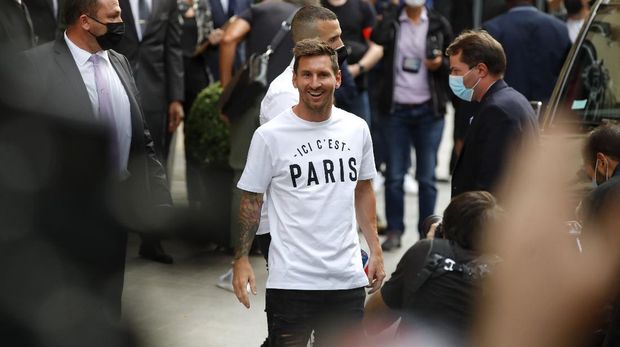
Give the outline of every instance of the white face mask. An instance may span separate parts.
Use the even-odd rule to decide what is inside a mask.
[[[597,157],[594,168],[594,175],[592,179],[592,187],[595,188],[599,185],[596,178],[597,178],[598,166],[599,160]],[[606,182],[609,178],[609,174],[608,169],[609,171],[609,166],[607,163],[607,161],[604,162],[608,165],[606,165],[605,174],[605,180]]]
[[[405,0],[405,4],[412,7],[417,7],[424,6],[426,2],[426,0]]]

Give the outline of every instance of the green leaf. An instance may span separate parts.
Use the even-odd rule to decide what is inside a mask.
[[[218,82],[210,85],[201,91],[198,95],[190,110],[190,114],[185,125],[187,128],[185,132],[187,146],[186,150],[189,158],[188,159],[203,166],[210,167],[228,167],[228,158],[230,150],[229,128],[227,124],[220,119],[217,104],[222,92],[221,84]]]

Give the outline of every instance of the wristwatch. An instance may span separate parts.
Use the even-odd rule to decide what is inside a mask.
[[[359,73],[360,75],[365,73],[366,71],[365,66],[360,63],[357,64],[359,68]]]

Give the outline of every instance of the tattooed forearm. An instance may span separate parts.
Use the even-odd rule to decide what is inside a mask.
[[[249,254],[255,234],[259,225],[261,209],[263,201],[263,193],[255,193],[244,191],[241,197],[239,220],[240,226],[240,240],[235,252],[235,259],[238,259]]]

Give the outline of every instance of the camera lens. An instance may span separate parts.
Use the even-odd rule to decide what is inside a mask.
[[[423,237],[426,237],[430,229],[431,225],[442,221],[442,216],[438,215],[430,215],[424,219],[422,226],[422,230],[424,233]]]

